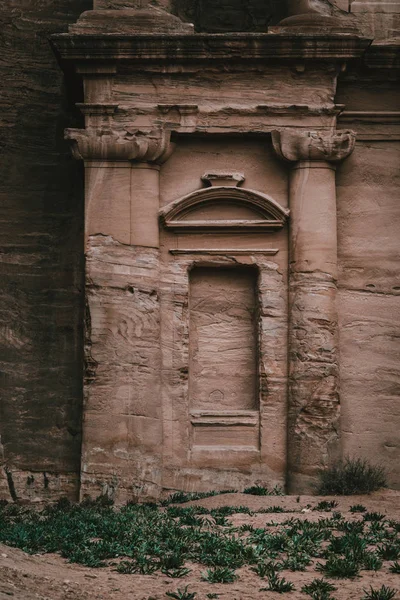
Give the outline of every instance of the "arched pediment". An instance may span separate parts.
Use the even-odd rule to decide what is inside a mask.
[[[202,230],[206,229],[217,230],[275,230],[283,227],[289,214],[289,210],[283,207],[269,196],[260,192],[245,188],[237,188],[229,186],[212,186],[212,187],[196,191],[174,201],[163,208],[160,212],[160,220],[166,229],[179,230]]]

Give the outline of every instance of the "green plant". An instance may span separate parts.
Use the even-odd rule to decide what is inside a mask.
[[[281,513],[292,512],[286,510],[282,507],[275,505],[276,506],[267,507],[269,508],[259,510],[258,512],[261,513],[268,514],[277,513]]]
[[[261,496],[269,496],[270,494],[269,490],[265,487],[257,485],[255,485],[244,489],[243,493],[245,494]]]
[[[353,559],[346,557],[344,558],[333,555],[326,560],[325,566],[318,562],[315,570],[323,572],[329,577],[346,578],[351,578],[356,576],[359,572],[359,565],[357,561]]]
[[[338,531],[342,531],[348,533],[360,534],[363,533],[365,525],[364,521],[346,521],[344,520],[338,523],[337,524],[337,529]]]
[[[180,578],[184,577],[190,573],[191,569],[180,567],[182,568],[168,569],[162,569],[162,573],[171,578]]]
[[[389,569],[391,573],[400,574],[400,563],[396,561],[391,565]]]
[[[263,562],[263,561],[258,563],[255,567],[251,567],[250,570],[257,574],[260,578],[263,578],[268,575],[275,572],[277,565],[273,561]]]
[[[391,543],[389,542],[378,546],[377,551],[380,557],[384,560],[396,560],[400,558],[400,543]]]
[[[377,571],[381,569],[383,563],[382,562],[378,556],[373,552],[366,552],[363,557],[362,560],[363,569]]]
[[[154,573],[158,570],[160,565],[156,562],[145,557],[140,557],[136,562],[134,568],[133,573],[138,573],[142,575],[150,575]]]
[[[194,600],[197,594],[196,592],[189,592],[188,590],[188,586],[186,586],[182,591],[180,588],[175,592],[166,591],[166,596],[167,596],[174,599],[175,600]]]
[[[231,493],[235,493],[237,490],[223,490],[221,491],[197,492],[176,492],[171,495],[166,499],[160,502],[161,506],[167,506],[173,503],[184,503],[195,500],[211,497],[218,495],[226,494]]]
[[[258,485],[254,485],[244,489],[243,493],[245,494],[261,496],[283,496],[284,494],[283,490],[279,486],[275,486],[271,491],[266,487]]]
[[[293,571],[305,571],[307,566],[309,565],[311,561],[309,556],[306,554],[299,554],[295,555],[289,556],[282,562],[282,569],[287,569]]]
[[[319,478],[318,493],[322,495],[338,494],[341,495],[349,495],[367,493],[380,489],[387,486],[385,470],[381,467],[370,464],[366,459],[355,459],[348,457],[343,460],[338,462],[328,469],[319,472]]]
[[[355,513],[361,513],[366,512],[367,508],[360,504],[355,504],[350,507],[350,512]]]
[[[377,522],[382,520],[385,516],[384,514],[376,512],[366,512],[363,517],[364,521]]]
[[[290,592],[294,590],[295,588],[293,583],[288,581],[284,577],[280,578],[276,573],[272,573],[268,575],[268,588],[261,588],[260,591],[272,591],[280,593]]]
[[[206,594],[206,597],[210,599],[215,599],[219,598],[219,594],[215,593],[210,593]]]
[[[310,584],[304,585],[301,589],[302,592],[310,596],[311,596],[312,600],[329,600],[331,597],[329,592],[334,591],[337,589],[334,585],[323,579],[319,579],[315,578]]]
[[[116,568],[117,572],[124,574],[130,574],[135,573],[135,569],[136,569],[135,563],[132,561],[121,561]]]
[[[338,503],[334,500],[330,501],[320,501],[313,509],[313,511],[324,511],[329,512],[334,508],[338,506]]]
[[[364,590],[365,594],[361,600],[392,600],[396,595],[396,590],[392,588],[387,587],[383,584],[380,589],[375,589],[370,586],[370,591]]]
[[[238,577],[233,570],[227,567],[215,567],[212,569],[208,569],[207,572],[202,574],[202,579],[211,583],[231,583],[238,579]]]

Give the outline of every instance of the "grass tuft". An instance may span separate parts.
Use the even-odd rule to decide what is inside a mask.
[[[371,586],[369,591],[364,590],[365,594],[361,600],[391,600],[395,597],[397,592],[395,589],[387,587],[383,584],[380,589],[375,589]]]
[[[332,555],[327,560],[325,564],[317,563],[316,570],[325,573],[328,577],[341,578],[352,578],[358,575],[359,571],[359,563],[355,560],[349,557],[343,557]]]
[[[211,583],[232,583],[238,579],[238,577],[235,573],[234,570],[227,567],[214,567],[213,569],[209,569],[204,573],[202,575],[202,579]]]
[[[400,574],[400,563],[396,561],[391,565],[389,569],[391,573],[398,574]]]
[[[304,585],[301,589],[302,592],[310,596],[312,600],[331,600],[330,592],[334,591],[337,589],[334,585],[323,579],[314,579],[310,584]]]
[[[338,462],[330,468],[319,472],[319,482],[317,490],[319,494],[324,495],[338,494],[339,495],[349,495],[369,493],[378,490],[387,486],[386,475],[385,471],[382,467],[373,465],[364,459],[355,459],[347,457],[342,461]]]
[[[281,593],[292,592],[295,588],[293,583],[288,581],[284,577],[280,578],[276,573],[271,573],[268,577],[268,584],[269,584],[267,588],[261,588],[260,591],[271,591]]]
[[[355,504],[350,507],[350,512],[353,513],[362,513],[367,511],[366,507],[360,504]]]
[[[188,590],[188,586],[186,586],[182,591],[180,588],[175,592],[166,591],[166,596],[167,596],[174,599],[175,600],[194,600],[197,594],[196,592],[189,592]]]

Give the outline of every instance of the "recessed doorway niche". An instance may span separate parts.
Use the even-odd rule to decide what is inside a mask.
[[[190,271],[189,284],[189,393],[192,428],[192,450],[212,447],[236,447],[257,449],[259,444],[258,423],[258,341],[257,270],[251,267],[224,268],[215,266],[197,266]]]

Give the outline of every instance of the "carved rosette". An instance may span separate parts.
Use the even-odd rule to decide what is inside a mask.
[[[348,130],[332,132],[314,131],[297,131],[288,130],[284,131],[272,131],[272,140],[275,151],[281,158],[288,162],[311,161],[324,161],[333,163],[337,163],[345,159],[351,154],[355,147],[356,135],[354,131]]]
[[[159,129],[150,131],[136,130],[129,132],[117,132],[111,129],[66,129],[64,138],[70,141],[74,157],[79,160],[122,161],[149,162],[161,164],[167,160],[173,151],[174,147],[170,140],[171,132],[165,129]]]

